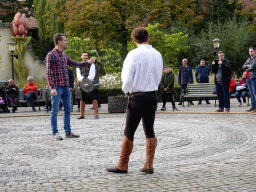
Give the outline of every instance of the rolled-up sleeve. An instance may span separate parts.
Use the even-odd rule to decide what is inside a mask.
[[[48,54],[46,57],[46,75],[49,85],[52,89],[54,88],[53,73],[53,60],[51,54]]]
[[[132,55],[129,52],[123,64],[122,75],[121,73],[122,86],[122,90],[125,92],[123,93],[128,93],[131,89],[133,84],[134,78],[134,64]]]

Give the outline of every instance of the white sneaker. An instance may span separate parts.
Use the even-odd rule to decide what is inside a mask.
[[[57,134],[53,135],[53,140],[63,140],[63,138],[58,134],[60,133],[55,133]]]
[[[243,106],[247,106],[247,104],[245,103],[243,103]]]

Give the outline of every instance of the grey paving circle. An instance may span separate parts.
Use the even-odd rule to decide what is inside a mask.
[[[255,175],[256,139],[255,116],[244,114],[198,114],[156,113],[155,131],[158,142],[154,162],[155,173],[151,175],[144,175],[138,171],[143,165],[145,157],[145,137],[141,123],[136,131],[133,151],[130,158],[128,175],[108,173],[105,168],[109,164],[116,163],[119,157],[122,140],[120,132],[124,114],[100,114],[100,120],[95,120],[92,115],[86,115],[85,120],[77,120],[77,115],[71,115],[72,132],[82,135],[77,139],[65,139],[61,141],[53,141],[52,139],[49,116],[4,118],[0,119],[0,191],[54,191],[173,191],[205,191],[209,190],[218,191],[255,191],[256,182]],[[59,133],[64,136],[62,116],[58,116]]]

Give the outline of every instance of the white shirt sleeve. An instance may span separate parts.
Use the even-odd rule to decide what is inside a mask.
[[[124,93],[126,93],[130,92],[134,82],[134,74],[135,72],[133,58],[129,52],[123,64],[122,75],[121,73],[122,87],[122,91],[123,89]]]
[[[91,81],[93,81],[95,77],[95,66],[93,63],[90,68],[89,73],[88,79]]]
[[[78,81],[80,81],[80,83],[83,79],[84,78],[81,74],[80,68],[76,68],[76,72]]]

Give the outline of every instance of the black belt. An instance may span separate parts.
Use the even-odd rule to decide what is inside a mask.
[[[133,96],[137,96],[147,94],[151,94],[156,92],[154,91],[150,91],[148,92],[135,92],[130,95]]]

